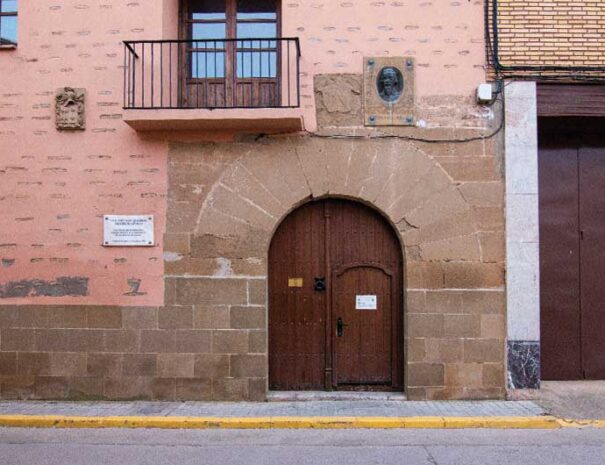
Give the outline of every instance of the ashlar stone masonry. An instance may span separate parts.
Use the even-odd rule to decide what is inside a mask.
[[[215,144],[172,144],[169,159],[169,217],[165,245],[166,255],[166,311],[175,315],[185,314],[212,331],[211,353],[223,359],[216,370],[203,374],[205,380],[219,387],[212,398],[225,399],[224,386],[229,386],[228,398],[265,399],[268,373],[267,332],[267,254],[273,232],[291,210],[311,199],[337,197],[357,200],[380,211],[392,223],[404,246],[405,286],[405,385],[410,399],[498,398],[504,395],[505,300],[504,289],[503,187],[495,140],[480,140],[463,144],[429,144],[396,139],[350,140],[298,136]],[[361,97],[353,90],[340,101],[344,121],[363,121],[347,114],[347,100]],[[319,113],[319,121],[333,121],[330,131],[338,128],[338,116]],[[354,81],[345,75],[342,89],[355,89]],[[437,136],[454,136],[453,132],[437,131]],[[322,80],[332,86],[334,78]]]

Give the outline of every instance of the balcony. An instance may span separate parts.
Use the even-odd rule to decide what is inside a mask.
[[[124,41],[124,120],[137,131],[170,130],[191,130],[275,133],[296,132],[304,129],[300,100],[300,47],[298,38],[249,38],[241,39],[130,41]]]

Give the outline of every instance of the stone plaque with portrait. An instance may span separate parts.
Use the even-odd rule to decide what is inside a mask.
[[[369,126],[411,126],[415,124],[414,80],[415,66],[414,58],[408,57],[365,57],[364,62],[364,125]]]

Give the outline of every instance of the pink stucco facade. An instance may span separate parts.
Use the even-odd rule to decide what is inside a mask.
[[[88,279],[88,295],[36,296],[33,291],[26,297],[4,298],[1,304],[87,304],[127,306],[160,305],[164,302],[163,238],[167,206],[167,161],[169,141],[231,139],[233,132],[198,131],[138,133],[123,121],[123,40],[152,39],[173,39],[177,37],[178,0],[148,2],[107,0],[101,2],[60,0],[49,2],[20,2],[18,48],[0,50],[0,260],[0,284],[37,280],[52,283],[63,276]],[[313,77],[318,74],[361,73],[363,56],[413,56],[417,59],[416,100],[430,104],[432,98],[453,97],[471,99],[476,86],[485,79],[483,24],[483,1],[455,2],[291,1],[282,2],[282,37],[300,37],[302,56],[301,66],[302,112],[306,131],[316,130]],[[154,214],[156,245],[151,248],[102,248],[102,216],[106,214]],[[54,119],[54,95],[57,89],[68,86],[86,89],[86,131],[57,132]],[[443,125],[437,111],[422,121],[429,128]],[[453,122],[456,127],[473,126],[472,119]],[[271,110],[256,110],[260,118],[271,114]],[[132,282],[141,283],[133,290]]]
[[[299,318],[297,304],[276,304],[276,262],[269,246],[286,219],[302,205],[345,200],[358,211],[370,209],[399,242],[389,259],[402,265],[390,309],[391,347],[380,356],[390,357],[391,375],[385,375],[383,389],[404,391],[410,400],[501,398],[505,395],[505,249],[502,150],[502,95],[489,104],[477,103],[476,87],[486,80],[484,1],[281,0],[279,37],[300,40],[300,74],[287,74],[296,69],[276,45],[273,51],[281,68],[271,76],[238,76],[237,54],[244,46],[224,47],[231,57],[218,84],[194,74],[187,48],[167,56],[178,59],[159,71],[149,53],[134,59],[122,41],[167,40],[179,39],[179,0],[55,0],[20,2],[18,46],[0,50],[0,399],[43,399],[266,400],[268,391],[282,388],[271,365],[300,353],[298,346],[308,346],[307,320]],[[284,388],[338,389],[339,360],[348,360],[331,349],[342,300],[332,309],[327,305],[308,307],[321,321],[327,347],[315,351],[317,381],[310,385],[303,376]],[[154,215],[156,243],[149,247],[104,247],[103,215]],[[85,130],[57,130],[54,95],[65,87],[85,90]],[[237,102],[237,90],[268,84],[271,105],[261,96],[241,109],[189,103],[208,85],[217,85],[224,101]],[[161,89],[164,77],[176,84],[163,92],[177,98],[179,108],[147,109],[138,92]],[[275,348],[276,316],[286,316],[301,327],[300,345]],[[308,301],[288,284],[304,275],[305,293],[324,292],[310,285],[322,275],[310,266],[301,271],[285,272],[281,284],[302,305]],[[393,66],[400,72],[402,88],[396,102],[385,99],[386,82],[379,75]],[[285,81],[297,86],[300,76],[300,105],[284,105]],[[369,238],[365,222],[351,220],[351,234]],[[226,22],[234,33],[238,24],[233,0]],[[327,296],[334,288],[327,258],[324,262]],[[125,96],[124,87],[134,80],[138,85]],[[355,295],[377,294],[360,286]],[[355,387],[368,388],[360,377]]]

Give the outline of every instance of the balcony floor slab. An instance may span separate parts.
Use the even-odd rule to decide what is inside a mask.
[[[124,109],[124,121],[136,131],[231,131],[241,133],[259,133],[268,134],[291,133],[299,132],[304,130],[303,111],[299,108],[242,108],[231,109]]]

